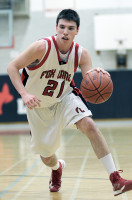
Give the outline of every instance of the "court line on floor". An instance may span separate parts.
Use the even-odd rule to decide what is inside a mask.
[[[62,148],[70,143],[71,141],[75,136],[75,134],[73,132],[72,134],[66,135],[64,135],[63,143],[64,143],[62,147]]]
[[[15,200],[28,188],[33,181],[37,178],[40,173],[41,175],[41,173],[44,169],[45,167],[46,169],[46,166],[42,166],[40,170],[36,173],[36,175],[32,177],[20,191],[16,193],[16,195],[10,200]]]
[[[20,163],[29,157],[24,157],[24,158],[14,163],[12,166],[0,173],[0,176],[4,174],[15,167]]]
[[[85,167],[90,151],[89,149],[87,150],[82,163],[80,170],[78,175],[77,180],[75,184],[74,188],[71,195],[70,200],[74,200],[76,198],[77,194],[81,179],[80,180],[80,176],[81,178],[84,170],[84,166]]]
[[[14,181],[5,189],[1,192],[0,193],[0,197],[1,197],[8,193],[8,191],[9,191],[22,179],[34,168],[40,163],[40,159],[38,159],[35,163],[22,174]]]
[[[112,149],[112,153],[115,163],[117,169],[120,169],[120,166],[117,153],[115,148],[113,146]],[[108,135],[112,144],[114,143],[114,139],[112,135],[112,133],[109,127],[108,130]],[[122,200],[128,200],[127,194],[125,193],[120,196],[122,196]]]
[[[74,177],[71,176],[67,177],[69,176],[64,177],[66,176],[63,176],[63,179],[77,179],[78,178],[82,180],[100,180],[98,181],[102,180],[100,181],[105,180],[110,180],[107,178],[98,178],[94,177],[96,178],[90,177],[84,177],[72,176]],[[35,174],[37,175],[26,175],[25,179],[26,178],[34,178],[32,177],[41,178],[47,178],[50,176],[39,175]],[[8,177],[15,177],[19,175],[6,175],[4,176],[4,175],[1,177],[5,177],[5,176]]]

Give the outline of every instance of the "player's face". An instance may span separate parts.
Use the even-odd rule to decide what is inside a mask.
[[[58,25],[56,25],[57,39],[59,39],[60,42],[64,44],[68,43],[72,43],[74,39],[75,35],[79,34],[78,33],[77,25],[76,24],[74,21],[68,21],[64,19],[60,19],[58,23]]]

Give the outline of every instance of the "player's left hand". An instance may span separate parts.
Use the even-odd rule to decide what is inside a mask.
[[[97,72],[101,72],[100,71],[104,74],[107,74],[109,76],[111,75],[106,71],[103,69],[99,67],[94,70],[97,70]]]

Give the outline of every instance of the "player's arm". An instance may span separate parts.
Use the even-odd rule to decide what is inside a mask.
[[[32,63],[36,60],[38,60],[40,61],[44,54],[46,50],[46,46],[45,42],[40,40],[40,41],[35,42],[32,44],[23,52],[16,58],[10,63],[9,64],[7,68],[7,71],[12,82],[14,86],[18,92],[21,96],[23,100],[25,105],[29,108],[31,109],[38,105],[39,107],[40,105],[40,101],[37,97],[33,95],[28,93],[22,83],[20,75],[19,70],[27,66]]]
[[[92,63],[90,55],[88,51],[84,48],[83,47],[82,52],[79,65],[81,69],[82,75],[84,77],[87,71],[91,70],[92,68]]]
[[[82,75],[84,77],[87,71],[92,71],[93,70],[92,65],[91,57],[88,51],[84,48],[83,48],[81,56],[79,65],[81,69]],[[98,70],[96,71],[99,72],[101,71],[103,73],[107,73],[110,77],[110,74],[106,71],[103,69],[99,67],[94,69]]]

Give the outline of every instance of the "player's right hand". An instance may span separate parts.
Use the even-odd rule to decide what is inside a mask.
[[[108,72],[102,68],[98,67],[99,68],[93,68],[90,70],[88,72],[91,72],[95,70],[98,72],[100,72],[100,71],[104,74],[108,74],[106,75],[110,76],[109,72]],[[87,73],[87,72],[86,72],[86,73]]]
[[[99,72],[101,71],[103,74],[107,74],[109,76],[111,75],[105,70],[99,67],[95,69]]]
[[[27,93],[27,94],[22,95],[22,99],[25,105],[26,106],[30,109],[32,109],[38,106],[39,107],[40,107],[40,103],[41,101],[35,96]]]

